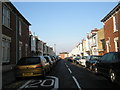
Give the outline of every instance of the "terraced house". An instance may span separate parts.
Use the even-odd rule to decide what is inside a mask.
[[[120,51],[120,3],[118,3],[118,5],[111,11],[101,20],[104,24],[104,32],[106,45],[106,49],[105,52],[108,53],[106,52]]]
[[[15,65],[20,58],[25,56],[29,56],[30,55],[29,46],[29,26],[31,25],[22,15],[14,6],[11,2],[2,2],[2,8],[1,6],[2,10],[2,62],[3,66],[8,65]]]

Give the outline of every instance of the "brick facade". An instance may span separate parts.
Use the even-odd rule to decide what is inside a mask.
[[[106,48],[105,53],[109,52],[120,51],[120,39],[119,41],[120,35],[120,2],[108,15],[101,20],[104,24],[104,32],[106,44]],[[117,39],[119,44],[117,46],[119,49],[116,50],[116,48],[115,39]],[[116,28],[119,30],[115,31],[115,28],[114,30],[115,26],[116,24]],[[116,17],[115,19],[114,21],[114,17]],[[116,23],[114,26],[115,21]]]
[[[29,47],[30,49],[29,44],[29,26],[30,24],[19,12],[13,5],[11,2],[4,2],[2,5],[2,7],[7,7],[10,12],[10,27],[8,27],[3,24],[2,27],[2,39],[5,37],[9,37],[10,39],[10,61],[7,63],[12,64],[16,64],[19,59],[19,41],[22,42],[22,52],[21,56],[22,55],[21,57],[25,57],[26,55],[26,50],[25,52],[26,48],[27,44],[28,45],[27,54],[28,57],[30,54]],[[19,31],[19,19],[21,22],[21,35],[18,34],[20,33],[15,31]],[[2,17],[3,15],[3,13],[2,13]],[[3,12],[3,9],[3,8],[2,9]]]

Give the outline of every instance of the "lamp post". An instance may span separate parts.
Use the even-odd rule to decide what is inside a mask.
[[[0,53],[0,81],[1,85],[0,83],[0,89],[2,89],[2,53]],[[2,22],[0,22],[0,52],[2,52]],[[2,2],[0,0],[0,14],[1,12],[0,17],[0,21],[2,21]]]
[[[54,44],[54,50],[56,56],[56,44]]]

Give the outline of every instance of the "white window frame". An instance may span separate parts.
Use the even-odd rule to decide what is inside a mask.
[[[10,62],[10,48],[11,38],[5,35],[2,35],[2,63],[6,63]],[[4,48],[4,49],[3,50],[3,48]]]
[[[116,14],[114,14],[113,17],[113,22],[114,32],[118,31],[118,28],[117,25],[118,27],[116,19]]]
[[[117,36],[116,38],[114,38],[115,47],[115,51],[118,52],[118,48],[120,47],[117,47],[118,45],[117,46],[118,38]]]
[[[108,53],[110,50],[109,45],[110,45],[109,41],[110,40],[106,41],[107,51]]]
[[[2,20],[2,24],[9,28],[10,28],[10,11],[8,7],[4,5],[3,4],[3,9]]]

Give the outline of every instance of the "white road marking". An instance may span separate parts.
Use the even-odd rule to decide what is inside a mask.
[[[70,68],[69,67],[68,69],[71,74],[72,72]]]
[[[52,79],[48,79],[44,80],[41,84],[41,86],[48,87],[55,85],[54,84],[54,80]],[[51,80],[52,81],[50,85],[44,85],[47,80]]]
[[[28,81],[18,89],[16,90],[20,90],[26,87],[32,80],[30,80]]]
[[[38,80],[40,81],[32,84],[28,84],[31,86],[38,84],[39,84],[43,81],[42,80]]]
[[[80,90],[82,90],[77,80],[73,75],[72,77],[74,80],[77,86]]]
[[[47,76],[47,77],[56,79],[55,80],[55,84],[53,89],[51,90],[55,90],[59,88],[59,79],[56,77],[52,76]]]
[[[65,62],[65,64],[68,69],[68,66]]]

